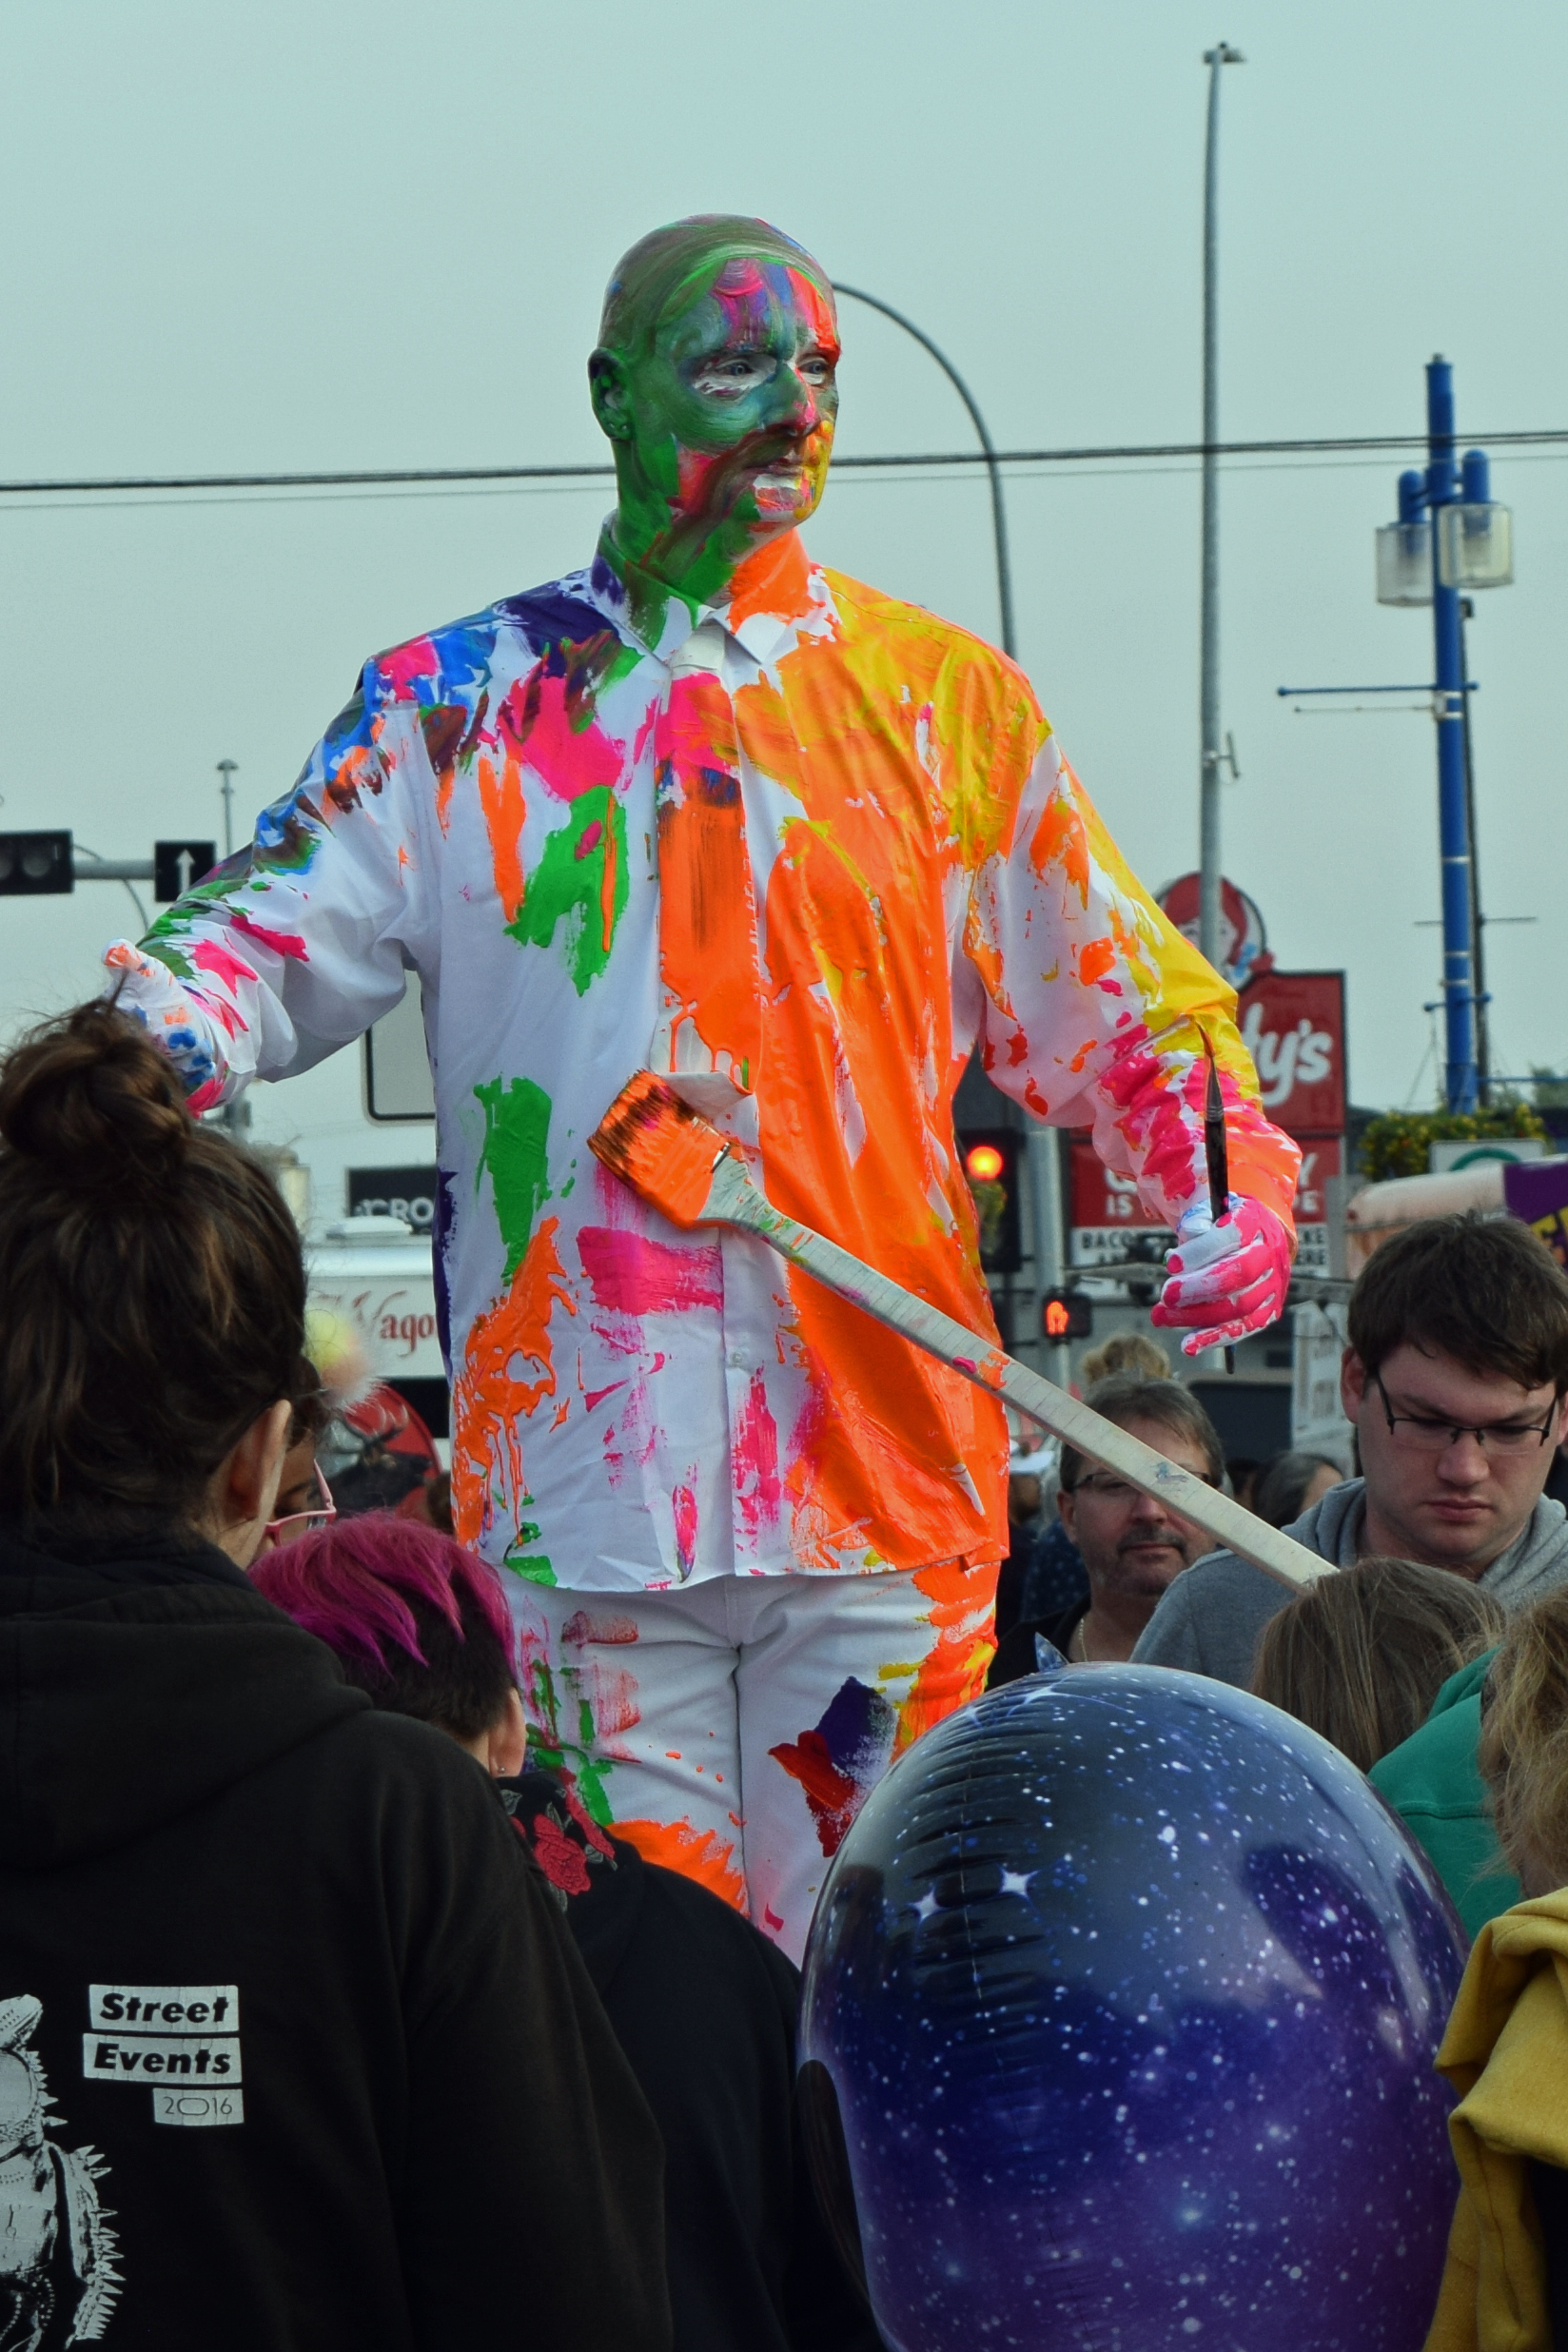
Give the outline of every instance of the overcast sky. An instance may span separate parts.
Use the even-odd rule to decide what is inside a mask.
[[[549,10],[529,0],[270,0],[264,10],[222,0],[0,0],[0,190],[5,478],[574,461],[600,456],[583,373],[608,269],[637,234],[688,210],[735,208],[775,220],[838,274],[909,311],[957,361],[1004,448],[1183,441],[1199,432],[1204,49],[1223,34],[1246,52],[1223,88],[1222,427],[1226,439],[1419,432],[1428,356],[1455,361],[1460,434],[1568,426],[1563,249],[1568,10],[1530,0],[1478,12],[1452,0],[1227,0],[1225,12],[1181,0],[846,0],[813,13],[685,0]],[[369,652],[586,559],[607,496],[594,483],[536,493],[3,501],[0,826],[67,825],[102,854],[147,854],[154,835],[219,833],[214,762],[235,758],[247,816],[287,786]],[[1244,775],[1225,794],[1225,871],[1258,899],[1282,963],[1348,969],[1351,1088],[1362,1103],[1426,1102],[1439,939],[1433,730],[1407,710],[1298,717],[1276,686],[1429,678],[1429,617],[1374,603],[1372,540],[1408,458],[1231,464],[1223,479],[1224,707]],[[1155,888],[1197,861],[1198,479],[1193,466],[1041,468],[1009,483],[1021,655],[1064,742],[1134,865]],[[1555,919],[1565,891],[1560,637],[1568,608],[1568,451],[1499,456],[1493,492],[1516,509],[1519,584],[1481,599],[1472,635],[1481,870],[1490,934],[1499,1068],[1568,1057]],[[838,474],[809,539],[823,559],[994,635],[989,510],[981,478]],[[968,421],[932,363],[892,326],[846,304],[840,453],[963,448]],[[100,943],[136,919],[124,892],[101,884],[66,900],[0,901],[0,1023],[92,989]],[[341,1157],[406,1157],[406,1134],[348,1135],[341,1064],[266,1096],[264,1124]]]

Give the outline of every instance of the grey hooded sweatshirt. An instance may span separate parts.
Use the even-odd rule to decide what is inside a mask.
[[[1245,1689],[1250,1687],[1256,1645],[1264,1625],[1292,1598],[1288,1588],[1226,1549],[1202,1557],[1168,1587],[1133,1652],[1133,1662],[1179,1668],[1203,1674]],[[1560,1502],[1541,1497],[1520,1537],[1478,1580],[1512,1613],[1568,1581],[1568,1515]],[[1339,1567],[1352,1566],[1361,1555],[1365,1511],[1363,1480],[1343,1481],[1284,1531],[1295,1540]]]

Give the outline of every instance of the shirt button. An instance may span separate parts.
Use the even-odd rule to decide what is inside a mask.
[[[737,1369],[746,1369],[746,1359],[743,1352],[737,1349],[730,1351],[728,1358],[729,1368]]]

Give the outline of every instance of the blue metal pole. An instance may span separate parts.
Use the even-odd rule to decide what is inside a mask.
[[[1438,556],[1441,509],[1459,500],[1460,490],[1454,459],[1454,402],[1451,365],[1439,356],[1427,366],[1428,452],[1426,492],[1432,530],[1435,681],[1434,715],[1437,722],[1447,1106],[1452,1111],[1470,1112],[1478,1106],[1479,1078],[1475,1044],[1472,869],[1465,773],[1462,643],[1459,591],[1441,584]]]

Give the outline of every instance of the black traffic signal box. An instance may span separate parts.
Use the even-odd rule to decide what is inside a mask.
[[[1025,1138],[1019,1130],[1001,1127],[971,1128],[960,1127],[957,1136],[961,1164],[973,1198],[979,1225],[981,1266],[987,1273],[1009,1274],[1019,1272],[1022,1263],[1019,1192],[1021,1153]]]
[[[0,833],[0,895],[64,894],[73,891],[72,837],[69,831]]]
[[[1041,1300],[1041,1336],[1055,1342],[1093,1338],[1093,1303],[1088,1293],[1073,1289],[1054,1289],[1046,1293]]]

